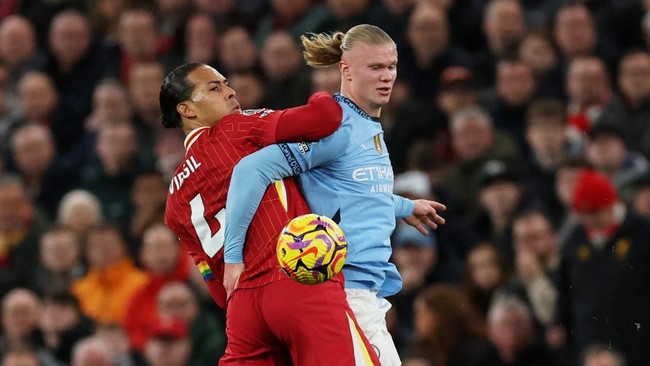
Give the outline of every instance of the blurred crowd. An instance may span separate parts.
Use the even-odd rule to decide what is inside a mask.
[[[0,0],[0,365],[214,365],[225,349],[224,314],[211,301],[199,272],[163,222],[167,185],[184,154],[182,131],[161,128],[158,95],[165,74],[185,62],[210,63],[229,79],[243,108],[284,108],[304,103],[314,90],[339,91],[338,69],[309,69],[303,62],[298,37],[307,32],[344,31],[359,23],[377,24],[389,33],[399,46],[398,81],[380,119],[395,172],[395,192],[413,198],[432,198],[447,204],[446,224],[426,237],[399,223],[393,238],[394,260],[404,279],[404,289],[391,299],[390,327],[406,366],[538,365],[641,366],[650,365],[650,157],[650,0]]]

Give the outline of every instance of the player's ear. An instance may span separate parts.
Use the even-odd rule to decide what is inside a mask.
[[[177,112],[181,115],[181,117],[187,118],[191,118],[195,117],[195,114],[190,105],[186,102],[182,102],[178,104],[177,104],[176,108]]]
[[[346,61],[342,60],[341,60],[338,65],[342,76],[344,78],[347,80],[349,80],[351,79],[350,74],[350,70],[349,66]]]

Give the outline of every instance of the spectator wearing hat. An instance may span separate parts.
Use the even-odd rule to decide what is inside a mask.
[[[392,302],[397,318],[397,322],[394,327],[393,332],[399,343],[404,344],[411,338],[413,330],[413,303],[416,296],[426,285],[430,284],[430,276],[437,260],[437,243],[434,233],[424,235],[412,226],[400,224],[396,228],[391,240],[393,248],[393,260],[402,278],[403,283],[401,291],[392,298]]]
[[[148,364],[153,365],[185,366],[190,365],[200,365],[198,364],[190,363],[192,344],[187,327],[182,320],[170,318],[166,318],[160,320],[156,326],[154,327],[146,344],[144,352],[144,357]]]
[[[478,207],[471,217],[471,226],[483,241],[491,242],[496,246],[509,264],[514,262],[514,252],[511,235],[512,221],[519,213],[532,208],[543,209],[543,205],[528,193],[521,181],[520,173],[504,161],[496,159],[490,159],[482,166],[479,178],[479,188],[477,194]]]
[[[549,330],[546,338],[558,347],[566,337],[568,348],[576,356],[588,345],[596,342],[610,345],[620,350],[631,365],[650,365],[650,348],[646,347],[650,335],[650,328],[643,326],[650,322],[650,249],[647,242],[650,235],[650,223],[624,207],[619,198],[618,192],[608,177],[593,170],[585,170],[579,176],[574,189],[572,208],[577,214],[579,223],[571,233],[564,245],[558,285],[559,295],[557,306],[556,326]]]
[[[604,124],[593,126],[587,135],[588,137],[585,149],[585,156],[588,162],[598,171],[608,176],[617,189],[621,194],[625,194],[636,180],[648,173],[650,169],[650,165],[647,159],[639,153],[628,150],[622,131],[617,127]]]

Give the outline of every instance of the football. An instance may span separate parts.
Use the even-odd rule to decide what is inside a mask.
[[[281,268],[289,277],[298,282],[305,284],[318,284],[328,280],[338,273],[344,265],[347,253],[347,241],[341,228],[332,220],[325,216],[311,213],[299,216],[291,220],[283,229],[278,239],[277,248],[277,256]]]

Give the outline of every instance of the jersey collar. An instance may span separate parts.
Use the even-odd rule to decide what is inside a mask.
[[[364,111],[355,103],[350,99],[344,96],[339,93],[334,93],[333,97],[337,102],[346,104],[347,105],[363,118],[369,119],[375,122],[380,122],[380,118],[372,117]]]
[[[208,129],[208,127],[199,127],[189,132],[185,138],[184,143],[185,150],[188,151],[192,145],[196,140],[204,131]]]

